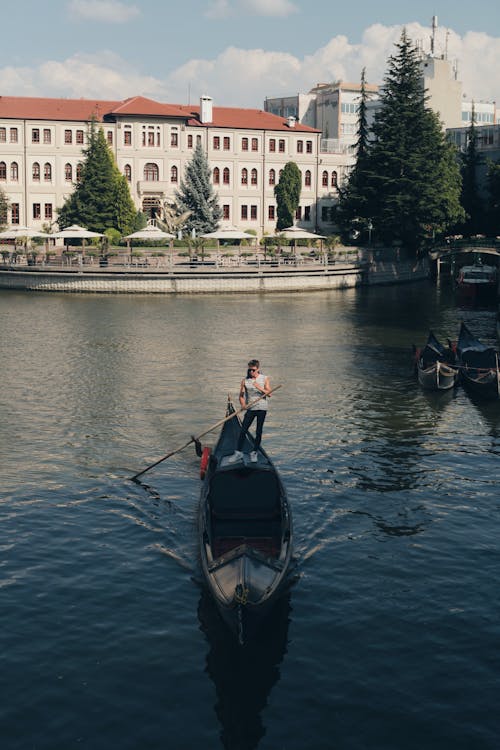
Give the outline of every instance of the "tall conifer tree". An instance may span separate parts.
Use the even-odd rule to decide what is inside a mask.
[[[297,208],[299,204],[301,191],[301,172],[295,162],[288,162],[283,169],[278,184],[275,186],[274,191],[277,203],[277,230],[280,231],[293,225]]]
[[[463,226],[464,233],[468,235],[473,235],[484,229],[484,218],[482,202],[479,193],[477,174],[477,169],[479,161],[479,157],[477,147],[477,134],[475,108],[473,103],[471,117],[471,122],[467,132],[467,147],[462,162],[462,184],[461,203],[466,213],[466,217]]]
[[[176,194],[177,208],[179,213],[187,211],[192,212],[184,224],[184,229],[189,232],[195,231],[198,236],[205,233],[216,231],[222,215],[217,195],[214,191],[210,178],[211,172],[207,158],[200,143],[198,143],[191,160],[186,166],[185,175]]]

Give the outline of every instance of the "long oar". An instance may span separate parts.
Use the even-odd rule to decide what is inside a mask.
[[[271,389],[268,393],[262,395],[250,402],[245,406],[222,419],[196,437],[191,436],[190,440],[180,447],[168,453],[158,460],[130,478],[133,481],[171,456],[183,450],[191,444],[197,442],[204,436],[229,420],[247,410],[262,399],[281,388],[281,384]]]

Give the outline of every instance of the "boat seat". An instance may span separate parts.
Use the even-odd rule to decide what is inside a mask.
[[[233,537],[248,538],[280,537],[281,533],[281,519],[275,520],[248,519],[244,520],[220,520],[218,519],[213,521],[212,528],[213,536],[217,538],[229,538]]]

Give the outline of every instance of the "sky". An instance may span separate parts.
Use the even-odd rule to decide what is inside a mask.
[[[363,66],[369,83],[381,83],[396,42],[405,26],[411,38],[429,52],[432,16],[439,18],[434,53],[446,55],[456,65],[466,98],[478,101],[495,101],[500,109],[500,1],[483,0],[481,6],[449,0],[359,0],[350,3],[331,0],[114,0],[17,0],[4,9],[1,22],[2,42],[0,54],[0,95],[111,99],[116,100],[139,95],[170,103],[197,103],[201,95],[211,95],[215,105],[262,108],[264,98],[305,93],[317,83],[334,81],[359,82]]]

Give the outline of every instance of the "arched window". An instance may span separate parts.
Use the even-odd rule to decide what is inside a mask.
[[[64,169],[65,181],[71,182],[73,178],[73,169],[71,164],[70,163],[66,163]]]
[[[270,169],[269,174],[269,185],[274,186],[276,182],[276,173],[274,169]]]
[[[322,174],[322,186],[324,187],[328,187],[328,173],[327,171],[323,171]]]
[[[131,182],[132,178],[132,171],[131,166],[130,164],[126,164],[124,167],[124,174],[128,182]]]
[[[144,167],[144,181],[159,181],[159,169],[157,163],[147,163]]]
[[[331,187],[337,187],[338,176],[336,171],[333,171],[331,175]]]
[[[6,141],[6,128],[4,127],[0,127],[0,142],[5,143]]]
[[[257,169],[255,168],[254,167],[251,171],[251,184],[254,186],[256,186],[258,177],[257,176]]]
[[[76,181],[79,182],[81,181],[82,177],[83,165],[82,163],[78,163],[76,169]]]
[[[213,170],[213,183],[217,185],[220,183],[220,171],[218,167],[215,167]]]
[[[47,162],[47,163],[44,164],[44,181],[46,181],[50,182],[52,179],[52,168],[51,164]]]
[[[229,185],[230,183],[230,171],[228,167],[225,167],[223,171],[223,184],[225,185]]]
[[[34,162],[32,166],[32,177],[33,181],[39,181],[40,179],[40,165],[38,162]]]
[[[171,168],[170,173],[170,179],[172,183],[177,183],[178,179],[178,170],[177,166],[173,165]]]
[[[243,168],[241,174],[241,184],[243,185],[247,185],[248,183],[248,170],[245,168]]]
[[[306,170],[304,177],[304,182],[306,187],[310,187],[311,185],[311,172],[310,170]]]
[[[7,177],[6,163],[2,160],[0,163],[0,181],[6,181]]]
[[[16,162],[12,162],[10,168],[10,173],[11,181],[17,182],[19,177],[18,163]]]

